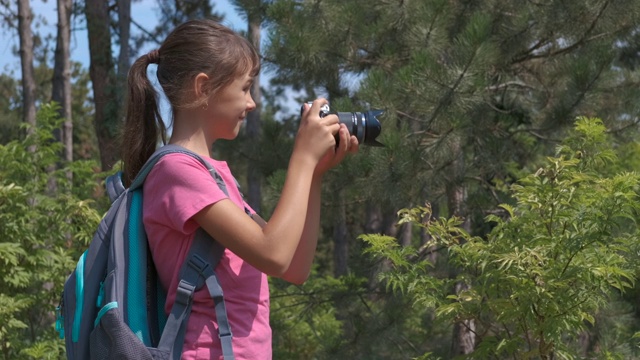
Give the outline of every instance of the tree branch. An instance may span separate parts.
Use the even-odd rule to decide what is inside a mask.
[[[594,29],[604,12],[611,2],[611,0],[609,0],[604,3],[591,23],[580,39],[573,44],[555,51],[551,51],[543,54],[531,54],[531,52],[536,50],[542,42],[535,45],[526,52],[528,55],[523,56],[513,61],[512,64],[516,64],[522,62],[539,58],[553,57],[573,50],[593,40],[606,35],[610,33],[604,33],[588,38],[589,35]]]
[[[163,42],[156,37],[156,36],[146,29],[132,18],[130,20],[133,25],[138,29],[148,36],[149,40],[150,39],[158,45],[159,45]]]

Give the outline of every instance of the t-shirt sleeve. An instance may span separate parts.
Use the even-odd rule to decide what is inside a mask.
[[[184,154],[168,154],[158,161],[149,174],[145,182],[144,187],[145,214],[146,220],[166,225],[185,234],[190,234],[198,228],[198,224],[191,218],[206,207],[228,197],[224,193],[218,186],[206,167],[196,159]]]

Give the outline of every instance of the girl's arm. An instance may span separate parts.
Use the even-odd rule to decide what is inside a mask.
[[[309,203],[305,220],[303,231],[296,250],[290,265],[282,277],[285,280],[297,284],[302,284],[309,276],[316,249],[319,231],[321,202],[321,178],[315,176],[312,182],[311,189],[309,196]]]
[[[315,170],[326,151],[335,148],[334,134],[340,129],[337,116],[331,115],[319,118],[320,108],[327,100],[316,100],[310,109],[306,108],[296,139],[293,153],[291,157],[285,182],[280,199],[269,222],[262,228],[251,219],[229,199],[222,200],[206,207],[192,218],[216,240],[259,270],[273,276],[282,277],[290,267],[306,226],[311,197],[310,196]],[[313,226],[315,231],[317,239],[317,225]],[[311,246],[315,249],[315,243]],[[316,210],[312,213],[320,212]]]
[[[339,132],[340,140],[340,144],[338,149],[330,149],[317,166],[314,175],[309,196],[309,203],[302,236],[291,263],[289,267],[282,277],[283,279],[296,284],[302,284],[309,276],[316,249],[320,226],[321,204],[321,192],[322,178],[325,172],[338,164],[343,160],[347,153],[354,153],[358,151],[358,142],[356,136],[350,136],[348,131],[343,124]]]

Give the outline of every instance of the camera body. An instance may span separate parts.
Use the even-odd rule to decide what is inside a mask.
[[[381,125],[377,117],[383,114],[383,111],[379,110],[369,110],[371,111],[359,112],[335,112],[339,119],[339,122],[345,124],[350,134],[356,137],[360,145],[367,145],[380,147],[385,146],[375,139],[381,134]],[[320,110],[320,117],[324,117],[332,113],[328,104],[324,104]],[[306,102],[310,107],[313,103],[311,102]]]

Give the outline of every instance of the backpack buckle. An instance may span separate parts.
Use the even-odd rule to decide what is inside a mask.
[[[182,279],[179,283],[177,288],[175,301],[182,305],[187,306],[191,303],[195,290],[195,286],[183,280]]]
[[[188,260],[188,265],[195,270],[198,274],[200,276],[206,279],[206,276],[208,272],[206,268],[210,268],[210,264],[203,259],[203,258],[196,254],[191,255]]]

